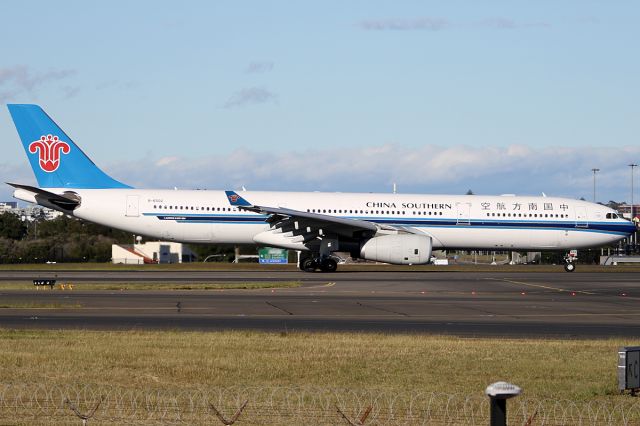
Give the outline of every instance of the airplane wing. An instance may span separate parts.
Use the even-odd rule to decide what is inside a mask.
[[[308,228],[322,230],[324,234],[335,234],[352,238],[357,237],[371,237],[381,230],[414,233],[410,229],[406,228],[380,224],[364,220],[344,218],[334,216],[279,207],[273,207],[253,205],[233,191],[225,191],[231,205],[240,209],[268,215],[267,222],[276,227],[301,229]]]

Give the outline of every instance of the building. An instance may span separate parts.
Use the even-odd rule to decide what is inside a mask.
[[[27,205],[26,207],[20,208],[17,202],[11,201],[2,201],[0,204],[0,214],[8,212],[18,215],[22,221],[27,221],[31,222],[38,219],[48,220],[52,220],[63,215],[63,213],[58,211],[31,204]]]
[[[0,214],[7,212],[12,212],[12,211],[17,209],[17,202],[9,201],[2,201],[4,202],[0,202]]]
[[[629,219],[631,218],[631,205],[629,204],[621,204],[620,206],[619,204],[617,211],[622,214],[624,218]],[[633,214],[635,218],[640,218],[640,204],[635,204],[634,202],[633,209]]]
[[[112,245],[112,263],[117,264],[154,264],[183,263],[195,261],[197,257],[188,246],[181,243],[156,241],[150,242],[134,244],[116,244]]]

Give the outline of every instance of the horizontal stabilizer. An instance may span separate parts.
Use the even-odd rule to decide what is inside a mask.
[[[6,183],[18,190],[25,191],[29,195],[28,199],[24,199],[24,201],[34,201],[40,205],[53,209],[70,211],[79,206],[81,201],[79,196],[72,192],[67,192],[63,195],[56,194],[36,187],[26,185],[11,183]],[[22,197],[18,197],[16,198],[23,199]]]

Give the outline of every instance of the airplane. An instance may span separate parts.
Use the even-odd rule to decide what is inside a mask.
[[[15,198],[60,211],[70,216],[153,238],[189,243],[253,244],[300,251],[300,270],[333,272],[337,269],[336,252],[349,252],[353,258],[403,265],[430,263],[432,250],[454,250],[529,251],[582,249],[612,244],[635,232],[635,225],[606,206],[580,200],[552,197],[503,195],[499,196],[365,193],[279,192],[242,191],[242,195],[230,190],[178,190],[134,188],[110,177],[99,168],[39,106],[28,104],[9,104],[8,108],[38,183],[37,187],[12,182]],[[574,257],[567,255],[565,271],[575,271]]]

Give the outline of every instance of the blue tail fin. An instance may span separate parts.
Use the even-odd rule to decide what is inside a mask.
[[[129,188],[129,186],[115,180],[106,174],[93,163],[86,155],[38,105],[18,104],[9,104],[8,108],[20,137],[37,180],[40,188],[67,188],[90,189],[119,188]]]

